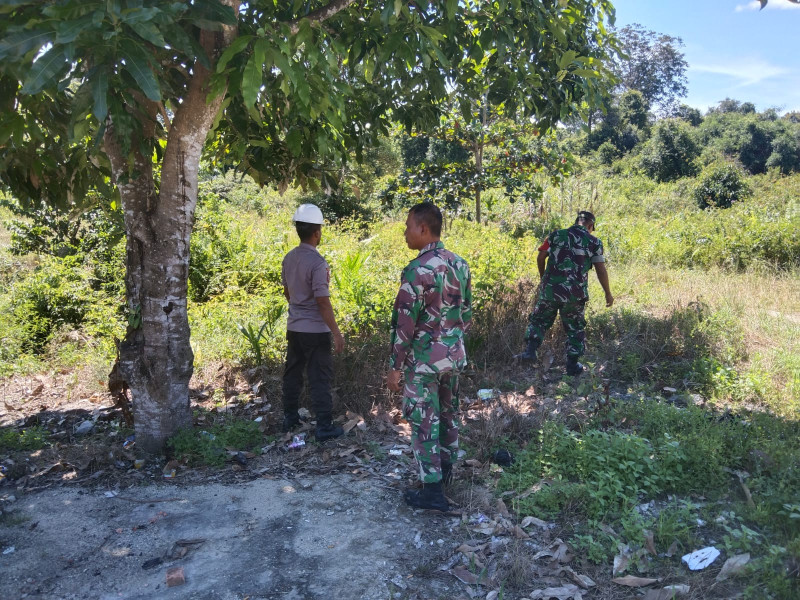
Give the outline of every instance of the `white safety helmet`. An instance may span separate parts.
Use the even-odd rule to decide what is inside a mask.
[[[296,210],[292,219],[294,223],[300,222],[323,225],[323,216],[321,211],[315,204],[302,204]]]

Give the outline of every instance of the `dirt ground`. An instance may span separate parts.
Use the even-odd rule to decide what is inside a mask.
[[[402,501],[402,491],[417,480],[408,427],[390,401],[364,415],[341,411],[346,436],[320,444],[313,441],[296,450],[284,450],[289,439],[278,432],[280,413],[275,390],[228,376],[211,385],[194,386],[192,394],[196,428],[203,430],[232,417],[258,422],[266,442],[258,453],[230,451],[223,466],[211,468],[163,457],[144,457],[129,441],[130,432],[108,394],[77,386],[75,373],[52,374],[0,382],[0,434],[39,427],[49,433],[44,448],[0,452],[0,599],[42,600],[180,598],[212,599],[351,600],[518,600],[540,598],[620,600],[639,596],[633,589],[612,582],[610,565],[590,565],[561,541],[566,526],[512,513],[492,489],[503,468],[485,459],[496,441],[511,431],[536,431],[548,418],[584,418],[594,405],[561,402],[552,392],[560,377],[515,382],[516,390],[482,402],[470,387],[462,396],[462,418],[468,426],[463,436],[481,459],[464,457],[456,464],[454,485],[447,492],[454,505],[451,514],[411,510]],[[658,578],[659,585],[692,583],[685,600],[736,597],[737,589],[713,585],[713,571],[690,576],[678,566]],[[649,589],[646,600],[672,597],[667,590]]]
[[[452,530],[459,518],[414,513],[401,505],[399,493],[343,473],[297,479],[258,479],[244,483],[187,485],[161,483],[127,489],[112,497],[98,489],[56,489],[22,495],[14,503],[14,524],[0,529],[0,546],[15,550],[1,556],[0,598],[80,599],[85,598],[321,599],[340,598],[384,599],[392,597],[392,590],[418,591],[425,598],[454,598],[461,595],[449,575],[414,577],[416,564],[443,562],[453,550]],[[166,586],[166,572],[175,566],[183,569],[185,584],[173,587]]]
[[[237,456],[218,469],[178,463],[175,477],[164,478],[165,459],[146,458],[145,466],[137,469],[133,462],[143,457],[125,443],[126,429],[108,394],[66,388],[75,377],[55,375],[5,381],[0,427],[40,425],[50,432],[48,447],[34,451],[0,452],[7,476],[0,479],[0,598],[67,599],[89,598],[326,599],[448,599],[485,597],[492,586],[465,584],[452,574],[454,567],[466,568],[467,559],[455,549],[474,535],[463,529],[463,506],[451,514],[411,510],[402,502],[402,490],[416,478],[406,425],[386,412],[353,426],[346,437],[319,445],[311,442],[299,451],[283,451],[284,438],[267,444],[260,455]],[[212,406],[213,391],[194,390],[193,406],[205,409],[199,423],[228,415],[262,420],[265,436],[276,432],[280,412],[241,381],[224,391],[224,406]],[[180,567],[185,582],[168,588],[167,572]],[[77,433],[85,423],[92,423],[88,434]]]

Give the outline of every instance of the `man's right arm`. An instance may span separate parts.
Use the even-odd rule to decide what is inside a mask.
[[[595,262],[593,265],[598,279],[605,293],[606,303],[607,307],[612,307],[614,300],[612,293],[611,295],[609,280],[605,262]]]
[[[548,250],[539,250],[537,258],[537,265],[540,277],[540,278],[544,276],[547,256],[548,256]]]

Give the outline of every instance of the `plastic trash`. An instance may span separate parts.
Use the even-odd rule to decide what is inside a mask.
[[[134,468],[138,470],[139,469],[143,468],[146,462],[145,459],[135,459],[133,465],[134,463]]]
[[[306,445],[305,439],[307,434],[301,433],[293,436],[292,441],[287,445],[287,449],[290,450],[297,449],[301,448]]]
[[[124,449],[128,449],[132,448],[135,444],[135,434],[128,437],[127,437],[123,443],[123,447]]]
[[[216,435],[207,431],[203,430],[204,431],[200,431],[199,435],[204,438],[208,440],[212,440],[216,439]]]
[[[75,435],[86,435],[92,430],[94,426],[94,422],[90,420],[86,420],[79,424],[75,431]]]
[[[687,564],[688,568],[691,570],[700,570],[707,567],[715,561],[720,556],[720,551],[712,546],[695,551],[682,557],[682,561]]]
[[[494,389],[479,389],[477,392],[477,396],[479,400],[485,401],[490,400],[496,397],[496,393]]]

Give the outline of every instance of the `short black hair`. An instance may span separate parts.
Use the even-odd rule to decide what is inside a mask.
[[[301,242],[307,242],[313,235],[317,231],[321,231],[321,224],[315,224],[311,223],[296,221],[295,226],[296,230]]]
[[[577,216],[575,223],[576,225],[580,223],[591,223],[593,226],[595,223],[595,216],[591,212],[587,211],[580,211]]]
[[[443,219],[441,211],[436,205],[431,202],[427,201],[418,204],[414,206],[409,210],[409,214],[413,216],[418,223],[424,223],[428,228],[433,236],[439,237],[441,233]]]

